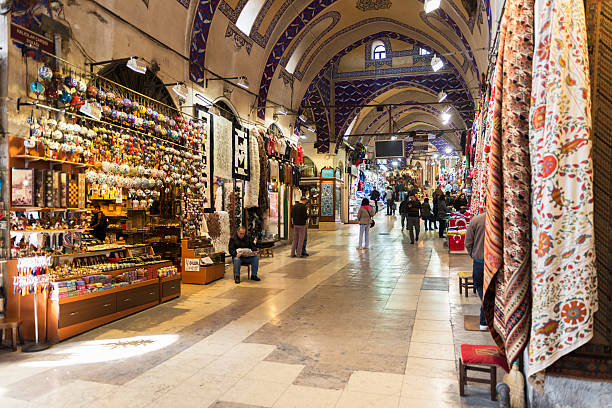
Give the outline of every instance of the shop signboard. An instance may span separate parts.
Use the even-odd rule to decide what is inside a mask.
[[[39,49],[50,54],[55,54],[55,49],[54,42],[51,40],[34,32],[14,23],[11,23],[11,38],[18,43],[31,47]]]
[[[334,169],[332,168],[326,168],[321,170],[321,177],[324,178],[333,178],[334,176]]]
[[[188,272],[199,272],[200,264],[200,260],[197,258],[185,258],[185,271]]]

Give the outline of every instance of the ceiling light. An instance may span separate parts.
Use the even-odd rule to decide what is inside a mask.
[[[317,130],[313,127],[309,127],[306,129],[313,133],[317,132],[315,131]]]
[[[434,72],[436,72],[442,68],[444,67],[444,63],[438,56],[434,56],[431,61],[431,65]]]
[[[438,102],[442,102],[446,99],[448,95],[443,91],[439,91],[441,92],[438,95]]]
[[[443,124],[448,124],[451,118],[451,114],[446,112],[445,112],[441,114],[441,119]]]
[[[397,139],[397,135],[396,137],[395,135],[391,137],[391,140],[396,140]]]
[[[439,8],[441,3],[441,0],[425,0],[424,7],[424,11],[427,13],[429,13]]]
[[[433,155],[434,160],[435,159],[438,159],[439,155],[437,153]]]
[[[276,113],[282,115],[287,115],[287,112],[285,108],[281,106],[277,109]]]
[[[301,140],[302,139],[306,139],[308,137],[304,135],[300,135]]]
[[[307,121],[306,117],[303,115],[299,115],[299,118],[302,122],[306,123]]]
[[[452,150],[450,147],[447,147],[445,150],[446,153],[449,154],[453,151]]]
[[[127,67],[133,71],[138,73],[141,74],[145,74],[147,70],[147,68],[145,64],[137,59],[133,57],[127,61],[126,66]]]
[[[242,87],[246,89],[249,89],[249,85],[248,78],[245,76],[243,76],[239,78],[237,82],[237,85]]]

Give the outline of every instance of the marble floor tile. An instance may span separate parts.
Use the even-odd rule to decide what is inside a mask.
[[[425,408],[423,407],[432,408],[461,408],[462,406],[460,401],[451,402],[445,401],[440,401],[428,399],[421,399],[401,397],[399,404],[399,408]]]
[[[412,398],[430,401],[442,401],[454,403],[459,403],[460,399],[458,392],[458,378],[452,378],[446,379],[440,378],[413,376],[406,375],[404,381],[401,394],[402,398]]]
[[[444,360],[428,358],[422,358],[409,356],[407,360],[405,374],[411,376],[420,376],[438,378],[457,378],[457,363],[453,360]]]
[[[408,357],[413,357],[426,358],[448,360],[455,361],[455,353],[453,345],[449,345],[430,343],[420,343],[411,341],[410,346]]]
[[[237,377],[241,378],[254,368],[261,360],[257,359],[230,358],[223,356],[221,356],[208,365],[200,371],[202,373],[220,376]]]
[[[397,408],[399,405],[399,396],[391,396],[349,391],[344,391],[341,396],[336,407],[339,408]]]
[[[396,396],[401,394],[404,375],[374,372],[360,371],[355,371],[351,376],[345,389],[349,391],[369,393]]]
[[[415,319],[415,322],[413,328],[415,331],[426,330],[440,331],[444,331],[451,332],[452,328],[450,321],[434,320],[427,320]]]
[[[265,407],[272,407],[288,388],[289,384],[280,383],[260,380],[256,380],[244,378],[240,380],[219,398],[220,401],[234,402]]]
[[[296,385],[290,385],[288,389],[284,392],[274,405],[273,408],[334,408],[336,405],[341,395],[342,391],[338,390],[332,390]]]
[[[417,330],[414,330],[412,333],[411,342],[427,343],[442,344],[450,345],[454,344],[453,341],[453,335],[448,331]]]
[[[438,310],[427,310],[417,309],[417,312],[415,318],[421,320],[431,320],[450,321],[450,313],[443,310],[442,311]]]
[[[244,378],[256,380],[262,380],[287,384],[291,384],[298,376],[305,366],[303,365],[286,364],[267,361],[262,361],[246,374]]]

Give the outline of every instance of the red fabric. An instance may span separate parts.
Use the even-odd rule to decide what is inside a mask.
[[[297,153],[296,162],[298,165],[302,165],[303,163],[303,147],[300,145],[298,145],[297,148]]]
[[[477,345],[461,344],[461,359],[464,364],[478,364],[495,365],[501,367],[507,372],[510,372],[505,357],[500,352],[496,345]]]

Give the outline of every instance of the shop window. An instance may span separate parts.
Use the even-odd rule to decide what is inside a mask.
[[[309,157],[305,156],[304,155],[303,161],[303,165],[302,176],[307,177],[314,177],[318,175],[315,164],[314,163]]]

